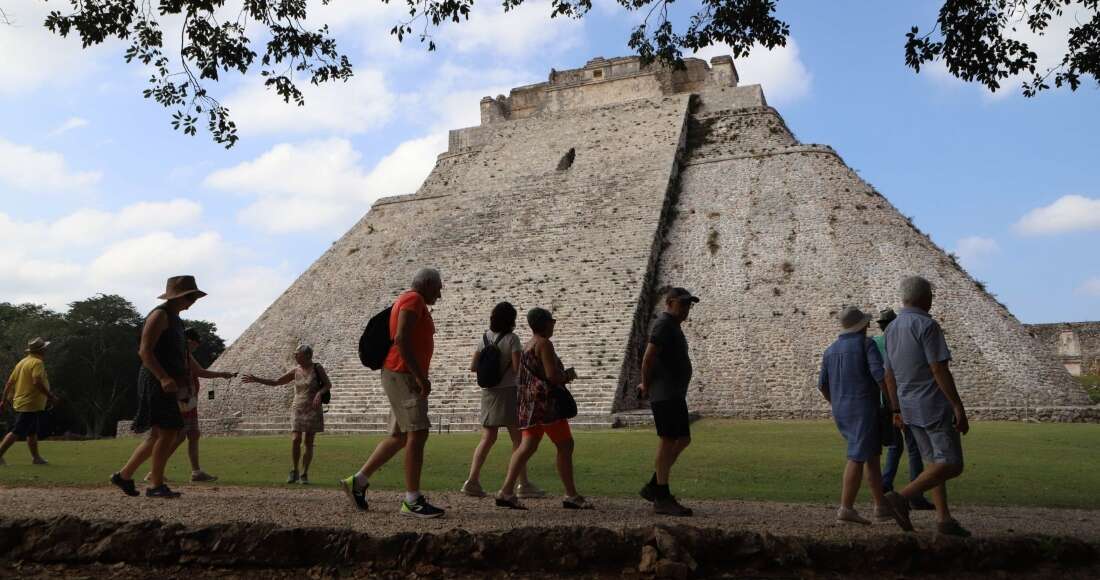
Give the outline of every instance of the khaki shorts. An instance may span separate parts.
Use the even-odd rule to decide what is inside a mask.
[[[428,409],[427,400],[419,396],[419,389],[412,374],[395,372],[383,369],[381,373],[381,380],[383,389],[390,403],[389,430],[391,435],[410,432],[430,430],[431,426],[428,416]]]

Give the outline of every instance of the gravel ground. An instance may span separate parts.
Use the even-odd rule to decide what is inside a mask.
[[[591,511],[561,510],[559,498],[528,500],[529,512],[495,509],[491,498],[471,498],[458,493],[433,494],[429,500],[448,511],[444,518],[423,521],[397,515],[399,494],[391,491],[370,492],[371,511],[358,513],[339,490],[328,488],[251,488],[193,485],[179,488],[185,495],[176,501],[125,496],[115,488],[0,488],[0,518],[46,518],[59,515],[119,521],[161,520],[195,526],[225,522],[269,522],[288,527],[325,527],[348,528],[378,536],[407,532],[441,533],[457,527],[474,532],[529,526],[601,526],[613,529],[644,527],[657,523],[676,524],[838,540],[902,533],[892,522],[866,526],[835,524],[835,506],[733,501],[683,501],[697,513],[692,519],[652,515],[650,506],[641,499],[617,498],[591,498],[598,508]],[[1034,508],[959,507],[953,515],[978,536],[1033,533],[1074,537],[1092,542],[1100,542],[1100,511]],[[935,525],[932,512],[913,512],[914,524],[920,534],[930,534]],[[865,516],[870,514],[870,506],[860,507]]]

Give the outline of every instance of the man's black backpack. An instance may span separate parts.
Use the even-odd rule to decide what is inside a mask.
[[[391,305],[375,315],[370,319],[360,338],[358,348],[359,359],[363,365],[373,370],[381,369],[393,343],[390,334],[389,325],[392,309]]]
[[[499,385],[502,378],[501,361],[502,354],[498,346],[500,341],[508,334],[503,332],[492,342],[489,341],[488,333],[483,336],[483,347],[478,358],[476,369],[477,381],[478,385],[483,388],[490,388]]]

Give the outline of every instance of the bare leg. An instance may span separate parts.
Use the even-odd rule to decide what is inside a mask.
[[[876,509],[883,505],[884,499],[884,495],[883,480],[881,472],[880,455],[875,455],[868,460],[864,467],[864,474],[868,484],[872,497],[873,504]]]
[[[390,436],[380,441],[366,462],[358,472],[368,478],[386,463],[402,449],[406,446],[407,437],[405,433],[398,433]]]
[[[478,444],[475,448],[468,477],[468,481],[473,482],[479,482],[481,470],[491,449],[497,440],[498,432],[498,427],[482,427],[482,436]]]
[[[569,439],[559,442],[554,442],[557,449],[556,463],[556,467],[564,487],[567,496],[572,497],[578,495],[574,480],[574,469],[573,462],[574,440],[570,437]]]
[[[424,456],[424,448],[429,435],[429,430],[422,430],[407,433],[407,442],[405,446],[404,469],[406,486],[406,490],[410,492],[420,490],[420,482]]]
[[[852,509],[860,486],[860,482],[864,464],[853,460],[849,459],[846,464],[843,474],[842,484],[841,505],[843,508]]]
[[[540,442],[540,437],[527,436],[522,438],[520,445],[514,450],[510,459],[508,471],[504,482],[500,491],[500,495],[506,497],[510,497],[514,495],[515,491],[515,484],[521,471],[524,471],[529,460],[537,450]]]
[[[176,446],[176,440],[178,436],[178,430],[161,429],[152,450],[152,469],[150,482],[155,488],[164,484],[164,473],[167,462]]]
[[[928,463],[918,477],[903,488],[899,493],[908,500],[918,497],[923,493],[936,487],[961,474],[964,466],[956,464]]]
[[[175,444],[173,448],[173,453],[174,453],[187,437],[187,434],[181,430],[178,434],[176,440]]]
[[[33,461],[41,461],[42,459],[39,453],[38,448],[38,439],[36,434],[27,434],[26,441]]]
[[[690,437],[674,438],[664,437],[660,437],[658,449],[655,460],[655,469],[657,485],[668,485],[669,478],[671,469],[682,452],[690,443]]]
[[[292,431],[292,447],[291,451],[292,459],[292,469],[294,472],[298,472],[301,452],[302,434],[300,431]]]
[[[201,471],[199,456],[199,440],[200,436],[199,432],[190,431],[186,435],[188,442],[188,454],[191,466],[193,472]]]
[[[149,435],[143,439],[135,449],[130,458],[119,472],[120,476],[125,480],[129,480],[133,479],[134,474],[140,466],[152,456],[154,447],[161,433],[160,427],[153,426]]]
[[[6,452],[17,440],[17,438],[13,432],[8,432],[0,444],[0,457],[1,459]]]
[[[512,452],[514,453],[519,447],[522,441],[522,434],[518,428],[509,426],[508,429],[509,436],[512,442]],[[530,484],[526,463],[525,463],[518,475],[518,479],[517,480],[520,485],[526,486]]]
[[[302,476],[307,475],[313,458],[314,444],[316,433],[310,432],[305,434],[304,440],[305,450],[302,460]]]
[[[947,501],[947,494],[946,483],[933,487],[931,491],[932,501],[936,507],[937,517],[937,521],[941,523],[950,521],[953,519],[950,512]]]

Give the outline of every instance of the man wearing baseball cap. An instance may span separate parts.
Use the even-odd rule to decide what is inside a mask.
[[[0,410],[10,398],[16,415],[16,420],[13,430],[7,434],[0,444],[0,465],[4,464],[3,455],[17,440],[25,438],[34,464],[43,465],[49,463],[38,454],[38,438],[45,435],[46,408],[48,403],[57,402],[57,397],[51,392],[44,364],[44,358],[49,342],[39,337],[30,341],[25,351],[26,355],[14,368],[5,386],[3,397],[0,401]]]
[[[670,470],[683,450],[691,443],[690,428],[686,397],[693,370],[688,350],[688,344],[680,325],[688,318],[692,306],[700,300],[684,288],[672,287],[665,293],[665,309],[653,323],[642,363],[639,396],[649,398],[659,441],[655,462],[655,471],[651,479],[640,491],[640,496],[654,504],[654,512],[661,515],[692,516],[692,510],[679,504],[670,492],[669,481]]]

